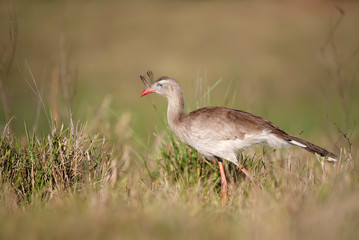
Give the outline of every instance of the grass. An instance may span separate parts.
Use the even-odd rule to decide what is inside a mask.
[[[61,239],[65,238],[88,239],[122,239],[135,238],[150,239],[187,238],[191,239],[206,238],[210,239],[227,238],[246,239],[250,238],[307,239],[319,238],[332,239],[354,239],[358,237],[359,196],[357,167],[357,162],[352,162],[344,153],[337,164],[327,164],[303,152],[293,155],[288,151],[278,152],[253,150],[242,155],[243,162],[254,178],[254,184],[245,178],[230,164],[225,165],[230,185],[229,199],[225,206],[221,207],[219,172],[215,163],[207,162],[191,148],[179,142],[170,132],[166,132],[158,154],[149,168],[139,161],[126,169],[120,154],[113,151],[113,147],[101,138],[88,136],[85,126],[69,124],[71,125],[45,137],[28,136],[26,143],[22,144],[4,133],[1,138],[1,153],[2,158],[0,200],[0,235],[2,239],[38,239],[44,238]]]
[[[16,197],[14,200],[20,205],[26,205],[31,203],[34,198],[44,199],[44,203],[63,192],[76,192],[90,187],[94,189],[109,184],[112,178],[116,178],[114,174],[113,163],[114,159],[113,152],[105,151],[106,145],[105,139],[85,137],[84,126],[76,125],[71,124],[68,128],[61,127],[58,133],[54,128],[53,133],[45,137],[38,138],[34,135],[30,135],[26,128],[26,144],[22,145],[15,139],[9,136],[5,128],[0,140],[1,170],[1,181],[3,185],[9,185],[9,187],[14,193]]]
[[[221,207],[220,178],[216,163],[204,159],[192,148],[180,142],[168,129],[156,136],[160,139],[157,153],[151,153],[152,157],[143,156],[136,160],[138,153],[129,155],[116,149],[125,149],[125,142],[115,148],[112,144],[99,135],[92,137],[85,125],[70,122],[68,127],[54,128],[49,135],[41,137],[29,134],[26,129],[26,141],[21,142],[4,131],[1,136],[0,149],[1,154],[0,223],[0,239],[38,239],[44,238],[61,239],[65,238],[88,239],[131,239],[135,238],[148,239],[196,239],[200,238],[213,239],[225,238],[238,239],[260,239],[264,238],[291,239],[311,239],[315,238],[336,239],[354,239],[358,237],[359,197],[357,163],[347,152],[351,146],[343,149],[340,160],[337,164],[328,164],[303,151],[288,150],[276,151],[265,148],[255,148],[240,155],[242,162],[254,178],[253,183],[245,178],[233,164],[225,163],[225,168],[230,185],[228,202]]]

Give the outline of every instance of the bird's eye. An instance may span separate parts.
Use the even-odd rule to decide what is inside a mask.
[[[161,83],[156,84],[159,86],[157,87],[163,87],[163,85],[165,84]]]

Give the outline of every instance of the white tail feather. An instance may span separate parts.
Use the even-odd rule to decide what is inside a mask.
[[[329,157],[325,160],[332,162],[337,162],[337,159],[331,158],[333,157]]]
[[[307,146],[294,140],[289,141],[291,144],[296,145],[303,148],[306,148]]]

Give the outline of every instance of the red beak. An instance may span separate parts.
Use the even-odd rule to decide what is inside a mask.
[[[141,97],[147,95],[147,94],[155,92],[156,91],[148,88],[146,89],[141,93]]]

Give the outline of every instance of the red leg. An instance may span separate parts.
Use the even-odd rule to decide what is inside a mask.
[[[252,177],[251,176],[248,171],[244,168],[241,168],[238,163],[235,163],[236,166],[251,180],[249,181],[253,181]]]
[[[217,159],[220,171],[222,187],[221,186],[222,200],[222,205],[223,207],[226,202],[227,198],[228,188],[226,179],[224,170],[222,161]]]

